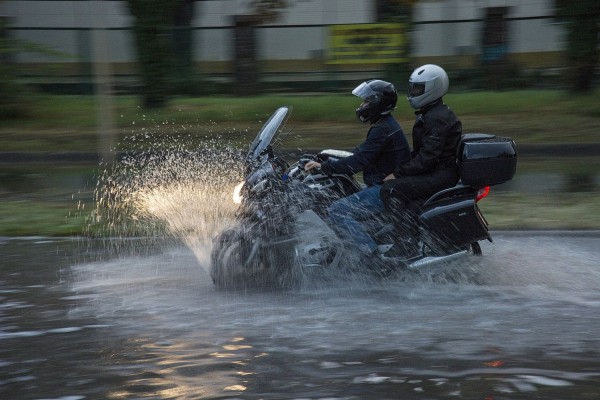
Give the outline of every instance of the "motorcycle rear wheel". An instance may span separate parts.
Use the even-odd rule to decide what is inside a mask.
[[[476,256],[482,256],[483,254],[481,247],[482,246],[478,243],[480,242],[474,242],[470,244],[472,254]]]

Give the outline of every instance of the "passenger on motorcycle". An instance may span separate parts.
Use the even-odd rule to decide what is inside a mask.
[[[381,189],[381,198],[387,209],[394,211],[400,211],[406,216],[406,209],[410,203],[419,200],[424,200],[438,191],[455,186],[459,179],[459,173],[456,158],[457,147],[461,138],[462,130],[461,122],[450,108],[443,101],[443,96],[447,93],[449,85],[448,76],[444,69],[436,65],[428,64],[415,69],[409,79],[407,100],[416,111],[416,120],[412,129],[413,149],[410,160],[399,165],[394,172],[386,177]]]
[[[370,126],[365,140],[354,149],[351,156],[339,159],[330,157],[325,160],[309,161],[304,168],[308,171],[319,167],[324,174],[353,174],[363,171],[363,180],[367,187],[359,192],[338,200],[331,204],[328,210],[329,218],[333,226],[337,228],[342,236],[355,242],[362,251],[373,255],[377,250],[377,244],[367,233],[361,222],[372,218],[375,214],[383,212],[384,208],[380,195],[380,189],[385,177],[390,175],[398,165],[410,159],[410,149],[406,138],[399,124],[391,114],[397,104],[397,93],[392,83],[380,80],[369,80],[356,87],[351,93],[364,100],[356,110],[357,117],[364,123],[370,122]]]

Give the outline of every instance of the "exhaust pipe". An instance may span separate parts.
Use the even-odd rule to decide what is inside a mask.
[[[417,269],[437,264],[439,263],[451,261],[465,256],[469,254],[469,251],[463,249],[463,251],[449,255],[443,256],[432,257],[432,256],[420,259],[408,264],[407,267],[409,269]]]

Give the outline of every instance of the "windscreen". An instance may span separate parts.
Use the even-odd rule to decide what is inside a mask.
[[[247,162],[253,162],[259,159],[262,153],[271,143],[276,134],[282,129],[287,117],[291,111],[291,107],[285,106],[276,110],[266,122],[251,145],[249,151],[247,158]]]

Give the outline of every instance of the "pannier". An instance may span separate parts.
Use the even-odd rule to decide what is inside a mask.
[[[511,138],[503,137],[499,137],[494,135],[474,133],[475,134],[464,134],[459,145],[457,154],[459,170],[462,183],[471,186],[478,188],[500,184],[511,180],[516,172],[517,156],[515,143]]]
[[[431,235],[440,242],[438,244],[451,248],[459,248],[474,242],[490,238],[487,227],[487,223],[478,208],[474,198],[470,197],[458,202],[445,201],[446,204],[436,204],[426,208],[420,216],[420,220],[428,229]]]

